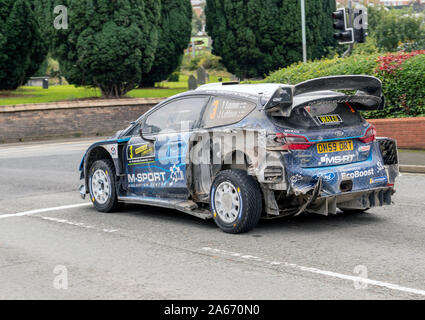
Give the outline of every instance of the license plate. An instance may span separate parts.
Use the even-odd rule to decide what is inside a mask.
[[[321,143],[317,144],[317,150],[319,154],[326,153],[330,153],[344,151],[351,151],[354,149],[353,142],[352,140],[346,140],[344,141],[340,141]]]

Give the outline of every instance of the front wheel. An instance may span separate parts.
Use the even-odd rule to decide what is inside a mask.
[[[93,203],[96,209],[101,212],[111,212],[117,209],[119,205],[116,192],[115,167],[111,160],[100,160],[95,162],[94,162],[90,169],[89,182],[89,186],[90,196]]]
[[[262,210],[262,195],[258,183],[244,171],[240,170],[227,170],[219,173],[213,183],[210,194],[211,204],[211,208],[215,223],[221,230],[227,233],[235,234],[247,232],[255,228],[261,216]]]

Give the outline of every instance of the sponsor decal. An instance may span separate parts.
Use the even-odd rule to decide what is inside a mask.
[[[371,146],[369,145],[365,145],[367,146],[360,146],[358,150],[360,151],[358,152],[369,152],[371,148]]]
[[[145,144],[131,145],[127,147],[127,154],[128,164],[131,165],[136,165],[154,162],[155,160],[155,145],[151,143],[147,143],[149,144]]]
[[[370,180],[370,184],[385,183],[387,182],[387,177],[385,176],[383,177],[371,178]]]
[[[385,170],[384,166],[383,166],[381,161],[378,161],[377,164],[378,173],[384,170]]]
[[[334,173],[330,172],[328,173],[321,173],[314,176],[313,177],[314,180],[318,180],[318,178],[322,178],[322,180],[329,182],[334,180],[336,176]]]
[[[170,168],[170,186],[171,186],[179,182],[180,181],[184,181],[184,175],[182,171],[181,172],[181,168],[174,165],[174,166]]]
[[[110,145],[105,145],[103,146],[110,154],[114,159],[118,158],[117,149],[117,144],[108,144]]]
[[[319,166],[320,165],[330,165],[334,164],[335,165],[339,164],[350,163],[354,161],[355,155],[334,156],[330,157],[326,154],[320,158]]]
[[[150,182],[151,183],[165,182],[165,178],[166,172],[151,172],[147,173],[128,174],[128,180],[129,184],[142,183]]]
[[[333,114],[335,115],[316,116],[316,118],[319,122],[319,123],[323,125],[327,125],[338,124],[343,122],[342,118],[337,114]]]
[[[352,172],[346,172],[348,173],[343,172],[342,175],[342,179],[354,179],[359,178],[373,176],[375,173],[375,171],[372,167],[371,169],[363,170],[356,170]]]

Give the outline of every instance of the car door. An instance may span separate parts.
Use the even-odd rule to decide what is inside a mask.
[[[186,173],[186,159],[190,133],[199,127],[202,112],[208,101],[209,96],[190,96],[192,97],[179,98],[157,108],[142,118],[140,125],[143,129],[143,137],[136,132],[128,142],[124,157],[126,166],[127,187],[128,195],[133,196],[161,198],[187,199],[189,195]]]

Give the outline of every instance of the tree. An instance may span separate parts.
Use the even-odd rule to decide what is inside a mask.
[[[302,59],[301,12],[299,0],[207,0],[206,15],[207,31],[213,40],[213,53],[222,57],[222,61],[228,70],[241,78],[252,77],[261,77],[273,70],[286,66]],[[306,11],[308,58],[313,59],[323,56],[326,52],[328,47],[334,45],[331,15],[336,5],[334,0],[317,0],[313,1],[306,1]]]
[[[425,29],[423,21],[423,16],[417,15],[411,10],[392,9],[388,10],[383,7],[369,7],[369,16],[368,20],[369,26],[369,32],[376,40],[378,48],[387,51],[396,51],[401,41],[402,42],[419,42],[425,38]]]
[[[154,86],[155,82],[159,82],[165,80],[180,64],[185,49],[190,41],[191,33],[192,8],[189,0],[162,0],[161,21],[159,28],[159,36],[158,47],[155,55],[155,59],[151,70],[142,74],[142,86]]]
[[[153,64],[158,42],[158,25],[161,7],[159,0],[81,0],[77,1],[69,0],[54,0],[55,5],[60,4],[68,8],[69,22],[68,29],[53,30],[52,52],[54,57],[59,59],[61,71],[69,83],[81,86],[99,87],[104,97],[120,97],[139,84],[143,73],[149,72]]]
[[[26,0],[0,0],[0,90],[14,90],[19,86],[25,83],[29,77],[36,72],[44,60],[47,53],[47,49],[40,33],[40,28],[33,12],[30,1]]]

